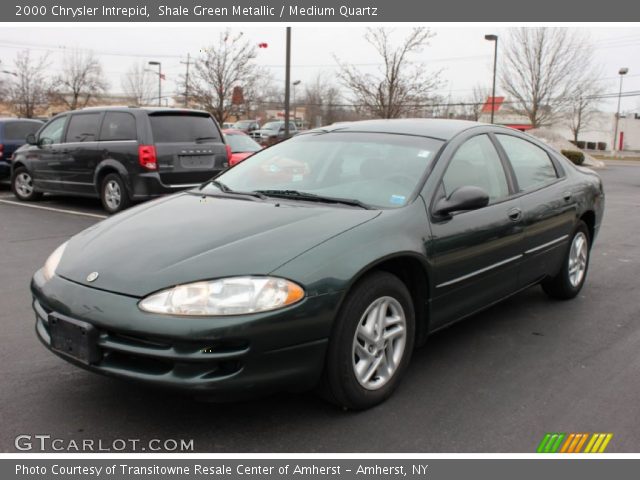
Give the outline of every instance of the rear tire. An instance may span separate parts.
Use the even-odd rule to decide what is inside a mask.
[[[565,300],[575,298],[582,288],[585,282],[587,274],[590,256],[590,238],[589,231],[586,225],[583,221],[579,221],[572,235],[562,267],[559,273],[554,277],[544,280],[541,285],[543,289],[550,297]]]
[[[131,205],[131,200],[122,178],[118,174],[110,173],[104,177],[101,183],[100,196],[103,207],[108,213],[113,214],[117,213],[127,208]]]
[[[414,346],[415,324],[415,315],[411,296],[405,284],[397,277],[387,272],[376,272],[359,282],[348,295],[337,318],[329,343],[322,386],[323,397],[344,408],[358,410],[370,408],[386,400],[397,387],[409,363]]]
[[[37,201],[42,197],[42,193],[35,191],[33,184],[33,178],[28,170],[24,167],[19,167],[14,170],[11,180],[11,188],[16,198],[22,201]]]

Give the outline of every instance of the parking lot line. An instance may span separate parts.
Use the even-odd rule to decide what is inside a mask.
[[[107,215],[102,215],[90,213],[76,211],[67,209],[63,209],[38,205],[28,204],[14,201],[6,200],[0,198],[0,204],[5,204],[38,209],[51,211],[68,214],[80,216],[85,216],[95,218],[103,219],[107,218]]]

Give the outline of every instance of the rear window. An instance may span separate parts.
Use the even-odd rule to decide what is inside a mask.
[[[21,122],[9,122],[5,123],[4,130],[4,136],[5,140],[20,141],[26,141],[26,136],[37,131],[44,124],[35,122]]]
[[[68,128],[66,138],[66,143],[85,142],[96,141],[102,115],[101,113],[91,113],[89,114],[76,114],[71,117]]]
[[[128,113],[122,112],[107,112],[101,128],[100,139],[104,141],[131,140],[137,140],[136,122],[134,116]]]
[[[149,115],[154,141],[156,143],[216,143],[221,142],[220,134],[212,118],[208,116],[181,114]]]

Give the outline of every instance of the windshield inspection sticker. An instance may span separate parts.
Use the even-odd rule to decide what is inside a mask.
[[[426,150],[420,150],[417,156],[421,158],[427,158],[429,157],[431,152]]]
[[[402,195],[397,195],[393,194],[395,195],[391,195],[389,202],[392,204],[399,205],[403,205],[406,199],[406,197]]]

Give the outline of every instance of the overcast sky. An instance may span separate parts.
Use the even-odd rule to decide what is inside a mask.
[[[187,55],[196,56],[202,48],[213,43],[223,28],[201,24],[173,27],[146,24],[139,26],[113,27],[17,27],[9,26],[0,28],[0,70],[10,70],[16,54],[19,50],[30,49],[37,55],[47,55],[52,74],[59,73],[62,55],[66,49],[92,49],[101,60],[112,91],[116,93],[122,92],[121,78],[133,62],[154,60],[162,62],[162,68],[167,77],[163,85],[163,93],[176,94],[175,82],[186,67],[179,62],[186,60]],[[442,70],[444,85],[438,93],[453,100],[463,100],[471,95],[471,91],[476,84],[491,85],[493,44],[484,40],[485,33],[494,33],[504,38],[508,30],[503,27],[443,27],[431,28],[436,34],[431,43],[415,60],[424,62],[430,70]],[[321,72],[334,77],[337,68],[334,55],[344,61],[374,71],[379,60],[372,48],[364,39],[365,27],[294,26],[292,36],[292,80],[310,81]],[[640,90],[640,28],[618,28],[590,27],[584,29],[595,46],[595,62],[601,66],[606,93],[618,91],[618,71],[620,67],[629,67],[629,73],[624,80],[624,91]],[[284,83],[285,27],[247,27],[233,27],[234,32],[241,31],[253,44],[267,42],[268,48],[259,50],[257,62],[269,68],[276,80]],[[622,111],[640,111],[640,97],[622,99]],[[616,107],[615,99],[602,103],[602,110],[614,111]],[[393,36],[400,40],[409,29],[395,27]]]

